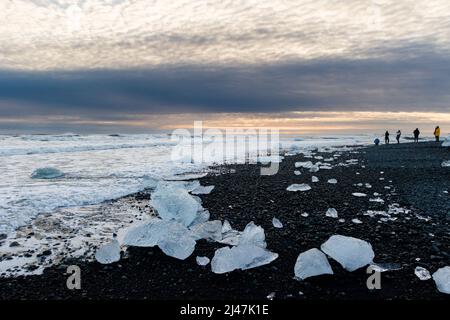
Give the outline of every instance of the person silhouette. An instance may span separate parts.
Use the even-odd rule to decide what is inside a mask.
[[[396,134],[396,138],[398,145],[400,142],[401,132],[399,129]]]
[[[418,128],[416,128],[413,133],[414,135],[414,142],[419,142],[419,138],[420,132]]]
[[[389,133],[390,132],[386,131],[385,136],[385,144],[389,144],[390,140],[389,139]]]

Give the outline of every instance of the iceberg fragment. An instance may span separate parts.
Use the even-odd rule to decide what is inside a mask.
[[[358,197],[365,197],[368,196],[364,193],[352,193],[353,196]]]
[[[311,190],[311,187],[307,184],[292,184],[285,190],[294,192],[298,191],[302,191],[302,192]]]
[[[325,274],[333,274],[333,271],[324,253],[317,249],[313,248],[300,254],[297,259],[294,268],[295,277],[303,280],[309,277]]]
[[[50,167],[46,167],[44,168],[39,168],[34,171],[31,175],[32,180],[33,179],[53,179],[63,177],[65,174],[63,172],[56,168]]]
[[[156,210],[161,218],[165,220],[174,220],[179,222],[185,226],[189,226],[197,217],[198,212],[201,208],[201,205],[189,194],[187,190],[176,184],[169,184],[165,183],[163,184],[159,184],[151,197],[151,201],[153,206]]]
[[[372,263],[373,259],[375,255],[372,248],[371,244],[361,239],[339,235],[332,235],[326,242],[321,245],[321,250],[338,262],[348,271],[353,271]]]
[[[449,160],[442,162],[441,166],[444,167],[450,167],[450,160]]]
[[[262,227],[255,225],[253,221],[249,223],[248,223],[245,228],[240,237],[239,241],[239,245],[252,245],[257,246],[262,248],[266,248],[267,245],[265,241],[265,235],[264,230]]]
[[[220,274],[230,272],[239,269],[244,270],[261,266],[269,263],[278,258],[278,254],[269,251],[264,248],[250,244],[246,244],[240,245],[231,248],[229,247],[224,247],[216,250],[213,258],[211,262],[211,268],[214,273]]]
[[[306,161],[308,162],[296,162],[295,164],[295,168],[300,168],[300,167],[308,169],[310,169],[313,165],[314,164],[310,161]]]
[[[280,220],[275,217],[273,217],[272,222],[273,226],[276,228],[283,228],[283,225]]]
[[[319,182],[319,178],[315,176],[311,176],[313,177],[311,179],[313,183],[315,183]]]
[[[436,284],[438,290],[443,293],[450,294],[450,266],[446,266],[437,270],[432,276]]]
[[[208,257],[203,257],[197,256],[196,259],[197,264],[201,266],[207,266],[205,265],[209,264],[210,260]]]
[[[328,182],[330,184],[337,184],[338,180],[337,182],[337,179],[329,179]]]
[[[423,281],[428,280],[432,278],[430,272],[426,269],[422,267],[418,266],[417,265],[414,272],[417,277],[421,280]]]
[[[178,222],[171,220],[168,221],[155,218],[147,222],[130,229],[125,236],[123,242],[125,245],[143,247],[152,247],[156,245],[167,255],[183,260],[190,256],[193,252],[196,244],[195,237],[190,230]]]
[[[108,264],[119,261],[120,259],[120,247],[119,243],[117,239],[113,239],[111,242],[102,246],[96,251],[95,256],[96,259],[99,263],[104,264]]]
[[[222,240],[222,222],[219,220],[212,220],[214,221],[209,221],[193,225],[190,228],[196,240],[203,239],[218,241]]]
[[[336,209],[334,208],[329,208],[326,213],[326,216],[329,217],[334,218],[338,218],[338,213]]]

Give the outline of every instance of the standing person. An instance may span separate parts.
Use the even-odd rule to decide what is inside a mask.
[[[413,133],[414,133],[414,142],[419,142],[419,138],[420,132],[418,128],[416,128]]]
[[[389,139],[389,133],[390,132],[386,131],[385,136],[385,144],[389,144],[390,140]]]
[[[396,139],[398,144],[400,144],[401,131],[399,129],[396,134]]]
[[[438,126],[435,128],[434,135],[436,139],[436,142],[439,142],[440,140],[440,127]]]

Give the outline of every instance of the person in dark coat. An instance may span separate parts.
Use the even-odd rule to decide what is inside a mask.
[[[419,138],[420,132],[418,128],[416,128],[413,133],[414,135],[414,142],[419,142]]]
[[[400,142],[401,132],[399,129],[396,134],[396,138],[398,145]]]
[[[385,136],[385,144],[389,144],[390,140],[389,139],[389,133],[390,132],[386,131]]]

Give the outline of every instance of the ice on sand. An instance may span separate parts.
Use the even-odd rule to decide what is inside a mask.
[[[205,239],[209,240],[218,241],[222,240],[222,222],[219,220],[215,220],[213,221],[208,221],[201,223],[193,225],[190,229],[197,240],[201,239]]]
[[[303,168],[310,169],[314,164],[310,161],[306,161],[308,162],[296,162],[295,165],[296,168]]]
[[[99,263],[104,264],[108,264],[119,261],[120,259],[120,247],[119,243],[117,239],[113,239],[110,243],[107,244],[102,246],[96,251],[95,256],[96,259]]]
[[[301,171],[297,170],[295,170],[294,173],[296,175],[301,175]]]
[[[334,218],[338,218],[338,213],[336,209],[334,208],[329,208],[326,213],[326,216],[329,217]]]
[[[210,186],[199,186],[192,191],[191,193],[195,195],[207,194],[211,193],[211,191],[216,187],[212,185]]]
[[[216,250],[215,254],[211,262],[211,268],[214,273],[220,274],[230,272],[237,269],[244,270],[261,266],[269,263],[278,258],[278,254],[271,252],[264,248],[250,244],[239,245],[231,248],[229,247],[224,247]]]
[[[365,197],[368,196],[364,193],[352,193],[353,196],[358,197]]]
[[[205,265],[209,264],[210,260],[208,257],[203,257],[197,256],[196,259],[197,264],[201,266],[207,266]]]
[[[416,267],[414,272],[417,277],[421,280],[424,281],[424,280],[428,280],[432,278],[430,272],[426,269],[422,267],[418,266],[419,267]]]
[[[319,182],[319,178],[315,176],[311,176],[313,177],[311,179],[313,183],[315,183]]]
[[[272,222],[273,226],[276,228],[283,228],[283,225],[280,220],[275,217],[273,217]]]
[[[311,187],[307,184],[292,184],[285,190],[294,192],[298,191],[302,191],[302,192],[306,191],[311,190]]]
[[[352,219],[352,222],[356,224],[361,224],[362,222],[362,221],[356,218]]]
[[[333,274],[333,271],[329,263],[327,258],[324,253],[317,249],[313,248],[300,254],[297,259],[294,268],[295,277],[303,280],[309,277],[316,276],[324,274]]]
[[[436,284],[438,290],[443,293],[450,294],[450,266],[446,266],[437,270],[432,276]]]
[[[442,162],[441,166],[444,167],[450,167],[450,160]]]
[[[371,244],[361,239],[339,235],[332,235],[326,242],[321,245],[321,250],[338,262],[348,271],[353,271],[372,263],[373,259],[375,255],[372,248]]]
[[[46,168],[41,168],[37,169],[31,174],[31,178],[34,179],[53,179],[63,177],[65,174],[63,172],[56,168],[50,167],[44,167]]]
[[[158,245],[163,252],[167,255],[183,260],[190,256],[194,251],[196,243],[194,234],[184,226],[177,222],[172,220],[167,221],[156,218],[130,229],[125,236],[123,242],[126,246],[151,247]]]
[[[157,211],[160,217],[165,220],[170,220],[172,219],[179,222],[185,226],[189,226],[197,217],[198,212],[201,208],[201,205],[189,194],[187,190],[176,184],[159,184],[151,197],[152,205]]]
[[[226,219],[223,223],[222,228],[222,240],[218,241],[219,242],[224,244],[233,245],[238,245],[240,239],[241,233],[239,231],[232,229],[231,225]]]
[[[239,245],[252,245],[257,246],[263,248],[265,248],[267,245],[265,241],[265,235],[264,230],[262,227],[255,225],[253,221],[249,223],[248,223],[245,228],[240,237],[238,246]]]
[[[338,181],[335,179],[329,179],[328,182],[330,184],[337,184]]]

